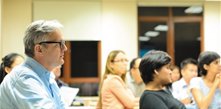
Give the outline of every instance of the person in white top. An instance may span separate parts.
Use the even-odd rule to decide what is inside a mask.
[[[173,96],[184,104],[185,104],[186,107],[191,107],[189,106],[194,107],[195,105],[194,100],[191,93],[190,92],[189,87],[190,81],[193,77],[197,77],[198,73],[197,62],[196,60],[191,58],[186,58],[188,59],[183,60],[180,65],[182,78],[181,79],[177,81],[172,84],[172,92]],[[194,106],[191,106],[192,105]]]
[[[202,109],[221,109],[221,69],[220,56],[218,53],[211,51],[205,51],[201,53],[198,59],[198,64],[200,72],[200,74],[203,76],[199,77],[193,78],[190,83],[190,89],[197,105],[197,108]]]

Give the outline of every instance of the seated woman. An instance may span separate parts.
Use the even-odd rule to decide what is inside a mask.
[[[171,58],[166,52],[160,51],[151,50],[146,54],[143,57],[140,63],[139,69],[141,73],[141,76],[145,84],[145,90],[142,95],[140,99],[140,109],[186,109],[184,105],[181,102],[174,98],[173,97],[169,92],[165,90],[165,86],[170,83],[172,82],[171,74],[172,72],[170,68]]]
[[[21,64],[24,60],[24,58],[19,54],[15,53],[11,53],[2,58],[2,62],[0,68],[0,85],[6,75],[9,73],[10,73],[10,72],[12,69],[13,68],[17,65]]]
[[[131,90],[126,87],[125,80],[125,76],[127,71],[127,67],[128,61],[126,56],[124,52],[119,50],[115,50],[111,52],[110,52],[107,59],[106,63],[106,67],[105,72],[103,76],[103,79],[100,85],[100,89],[99,100],[97,106],[98,109],[118,109],[133,108],[138,102],[138,101],[134,96]]]
[[[221,70],[220,57],[218,53],[210,51],[205,51],[200,54],[198,58],[198,66],[200,71],[201,77],[198,77],[191,79],[190,84],[190,89],[194,98],[198,108],[201,109],[221,109]]]

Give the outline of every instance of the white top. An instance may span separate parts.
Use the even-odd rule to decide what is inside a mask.
[[[210,88],[206,85],[201,77],[195,77],[197,78],[193,78],[190,82],[190,89],[195,88],[197,88],[201,90],[204,95],[207,95],[209,92]],[[214,93],[213,99],[211,103],[208,108],[209,109],[221,109],[221,91],[220,89],[216,89],[215,94]]]

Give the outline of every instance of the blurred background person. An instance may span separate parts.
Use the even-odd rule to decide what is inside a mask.
[[[182,76],[181,77],[180,68],[176,65],[171,65],[172,74],[171,72],[172,83],[173,82],[178,81]]]
[[[180,68],[176,65],[171,65],[171,67],[170,67],[172,72],[171,75],[172,82],[167,85],[166,87],[166,91],[167,91],[172,94],[172,83],[178,81],[181,77]]]
[[[6,75],[9,73],[10,73],[11,70],[16,66],[22,63],[24,60],[23,56],[19,54],[15,53],[11,53],[2,58],[2,62],[0,68],[0,85]]]
[[[56,82],[59,88],[63,86],[68,86],[68,84],[64,82],[60,79],[61,73],[61,66],[56,66],[58,67],[55,67],[52,71],[55,77]]]
[[[119,50],[114,50],[109,53],[106,63],[106,67],[105,72],[103,76],[103,80],[101,81],[100,88],[99,98],[97,106],[98,109],[120,109],[131,108],[135,107],[136,103],[136,99],[131,90],[126,86],[125,81],[125,77],[127,70],[128,59],[127,59],[126,55],[123,51]],[[137,102],[138,104],[138,99]]]
[[[136,97],[140,97],[143,92],[145,88],[145,84],[144,84],[142,79],[140,75],[139,66],[141,59],[142,58],[134,58],[130,63],[130,67],[129,74],[128,72],[126,76],[127,80],[127,82],[126,80],[128,86],[132,91],[135,96]]]
[[[177,81],[172,84],[172,92],[173,96],[184,104],[188,108],[195,108],[195,103],[192,95],[190,91],[189,84],[190,86],[190,80],[195,77],[197,77],[198,73],[197,61],[196,60],[191,58],[186,58],[188,59],[184,59],[180,64],[182,78],[181,79]]]
[[[205,51],[201,53],[198,58],[198,65],[200,72],[202,76],[200,77],[193,78],[190,82],[190,89],[194,98],[198,108],[201,109],[221,109],[221,71],[220,56],[218,53],[211,51]]]
[[[152,50],[148,52],[142,57],[139,68],[141,73],[141,76],[145,84],[145,90],[142,95],[140,99],[140,104],[139,108],[142,109],[186,109],[186,108],[181,102],[174,98],[171,94],[166,91],[165,90],[165,86],[172,82],[171,74],[172,72],[170,67],[171,61],[171,57],[165,52],[156,50]]]

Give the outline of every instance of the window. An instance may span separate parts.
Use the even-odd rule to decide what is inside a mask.
[[[66,82],[70,84],[75,83],[89,83],[93,82],[98,83],[101,69],[101,62],[100,41],[67,41],[67,44],[66,44],[68,48],[67,52],[65,52],[65,62],[63,66],[63,70],[62,79]]]
[[[202,8],[200,7],[139,7],[138,10],[138,22],[139,30],[138,28],[139,33],[138,37],[139,41],[138,40],[139,54],[140,56],[144,55],[146,52],[152,49],[160,50],[165,51],[169,53],[173,59],[173,63],[179,65],[182,60],[190,57],[196,59],[201,51],[202,51],[204,47],[203,46],[203,15]],[[198,13],[190,13],[192,8],[198,8]]]

